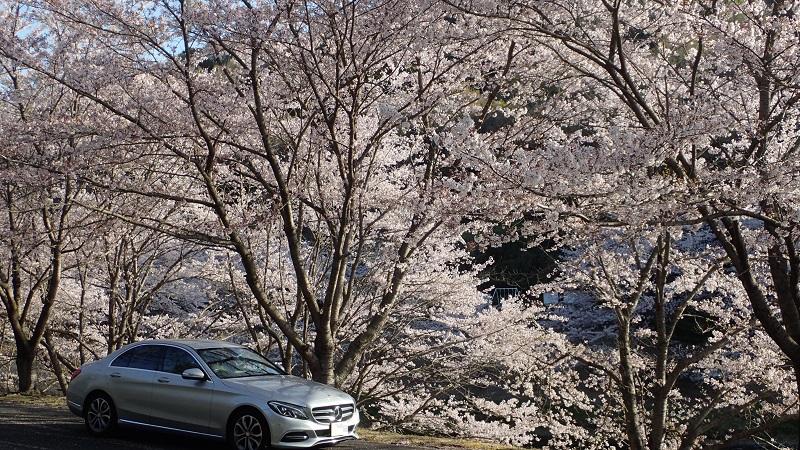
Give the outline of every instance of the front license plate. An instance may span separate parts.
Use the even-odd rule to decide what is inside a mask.
[[[332,437],[343,436],[348,434],[348,426],[344,423],[331,423],[330,427],[331,435]]]

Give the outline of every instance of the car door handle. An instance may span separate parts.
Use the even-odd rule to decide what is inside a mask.
[[[111,373],[110,376],[114,378],[118,378],[122,376],[120,373],[114,372],[115,373]]]
[[[163,377],[159,378],[156,380],[160,383],[168,383],[170,382],[169,378]]]

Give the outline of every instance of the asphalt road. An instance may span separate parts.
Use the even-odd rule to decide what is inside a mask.
[[[226,450],[226,445],[221,442],[140,430],[122,430],[116,437],[103,439],[92,437],[86,433],[82,419],[71,414],[65,405],[47,405],[0,401],[0,450],[188,450]],[[332,448],[334,450],[419,450],[418,448],[387,444],[381,444],[359,440],[344,442]]]

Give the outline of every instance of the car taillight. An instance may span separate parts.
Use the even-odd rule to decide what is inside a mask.
[[[81,369],[76,369],[76,370],[72,372],[70,380],[70,382],[76,378],[81,372]]]

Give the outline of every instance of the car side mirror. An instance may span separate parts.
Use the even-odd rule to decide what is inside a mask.
[[[208,379],[205,373],[201,369],[197,368],[190,368],[185,370],[182,374],[183,379],[191,380],[204,381]]]

